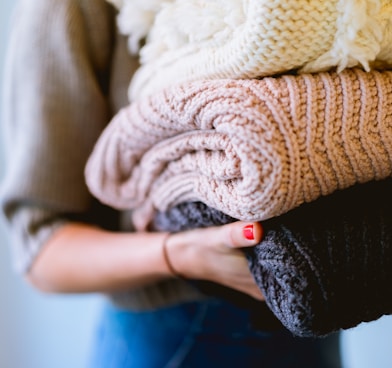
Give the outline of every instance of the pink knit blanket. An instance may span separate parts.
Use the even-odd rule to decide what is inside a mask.
[[[147,224],[156,210],[165,210],[183,201],[200,201],[235,218],[245,220],[262,220],[282,214],[302,204],[355,184],[386,178],[392,174],[392,72],[369,72],[353,69],[337,73],[306,74],[297,76],[268,77],[261,80],[219,80],[201,81],[173,87],[137,101],[120,111],[109,124],[98,141],[86,166],[86,178],[89,189],[102,202],[118,209],[135,209],[137,227],[141,228]]]

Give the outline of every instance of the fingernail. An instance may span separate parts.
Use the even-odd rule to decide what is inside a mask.
[[[249,225],[246,225],[243,229],[243,234],[246,239],[250,240],[254,240],[254,228],[253,224]]]

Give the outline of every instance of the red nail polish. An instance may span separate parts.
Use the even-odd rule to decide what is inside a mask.
[[[254,240],[254,228],[253,224],[249,225],[246,225],[243,229],[243,233],[245,238],[249,240]]]

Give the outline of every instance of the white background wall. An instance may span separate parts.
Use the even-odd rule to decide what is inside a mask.
[[[94,329],[94,322],[98,312],[101,300],[97,295],[80,296],[76,295],[66,296],[55,296],[41,295],[25,284],[20,277],[12,272],[10,265],[10,255],[4,228],[0,228],[0,368],[84,368],[87,358],[90,339]],[[343,355],[346,368],[392,368],[392,317],[385,317],[377,321],[362,325],[344,333],[342,340]],[[14,1],[10,0],[1,0],[0,7],[0,67],[2,71],[7,31],[9,23],[9,17]],[[3,166],[0,154],[0,178]]]

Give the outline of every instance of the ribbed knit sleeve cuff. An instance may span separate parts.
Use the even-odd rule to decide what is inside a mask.
[[[12,263],[14,270],[18,273],[28,273],[36,259],[44,247],[46,243],[53,235],[60,228],[67,223],[66,219],[60,217],[54,212],[46,209],[29,206],[15,206],[12,211],[8,211],[4,219],[5,223],[5,228],[10,238]]]
[[[300,336],[323,336],[338,330],[353,327],[361,322],[374,320],[385,314],[392,313],[392,297],[388,292],[392,279],[392,202],[390,194],[392,179],[352,187],[305,205],[284,215],[263,223],[265,235],[261,243],[255,247],[246,249],[251,271],[266,300],[267,305],[284,326],[294,334]],[[178,206],[167,212],[158,214],[155,219],[154,228],[176,231],[187,228],[223,224],[234,220],[200,203],[187,203]]]
[[[111,208],[102,205],[96,201],[92,201],[91,207],[89,211],[77,213],[68,213],[62,212],[57,209],[50,209],[46,207],[33,205],[22,202],[16,202],[6,210],[2,218],[11,248],[11,256],[14,270],[19,273],[28,273],[36,259],[55,232],[70,222],[78,222],[92,224],[108,230],[118,230],[119,218],[119,213]]]

